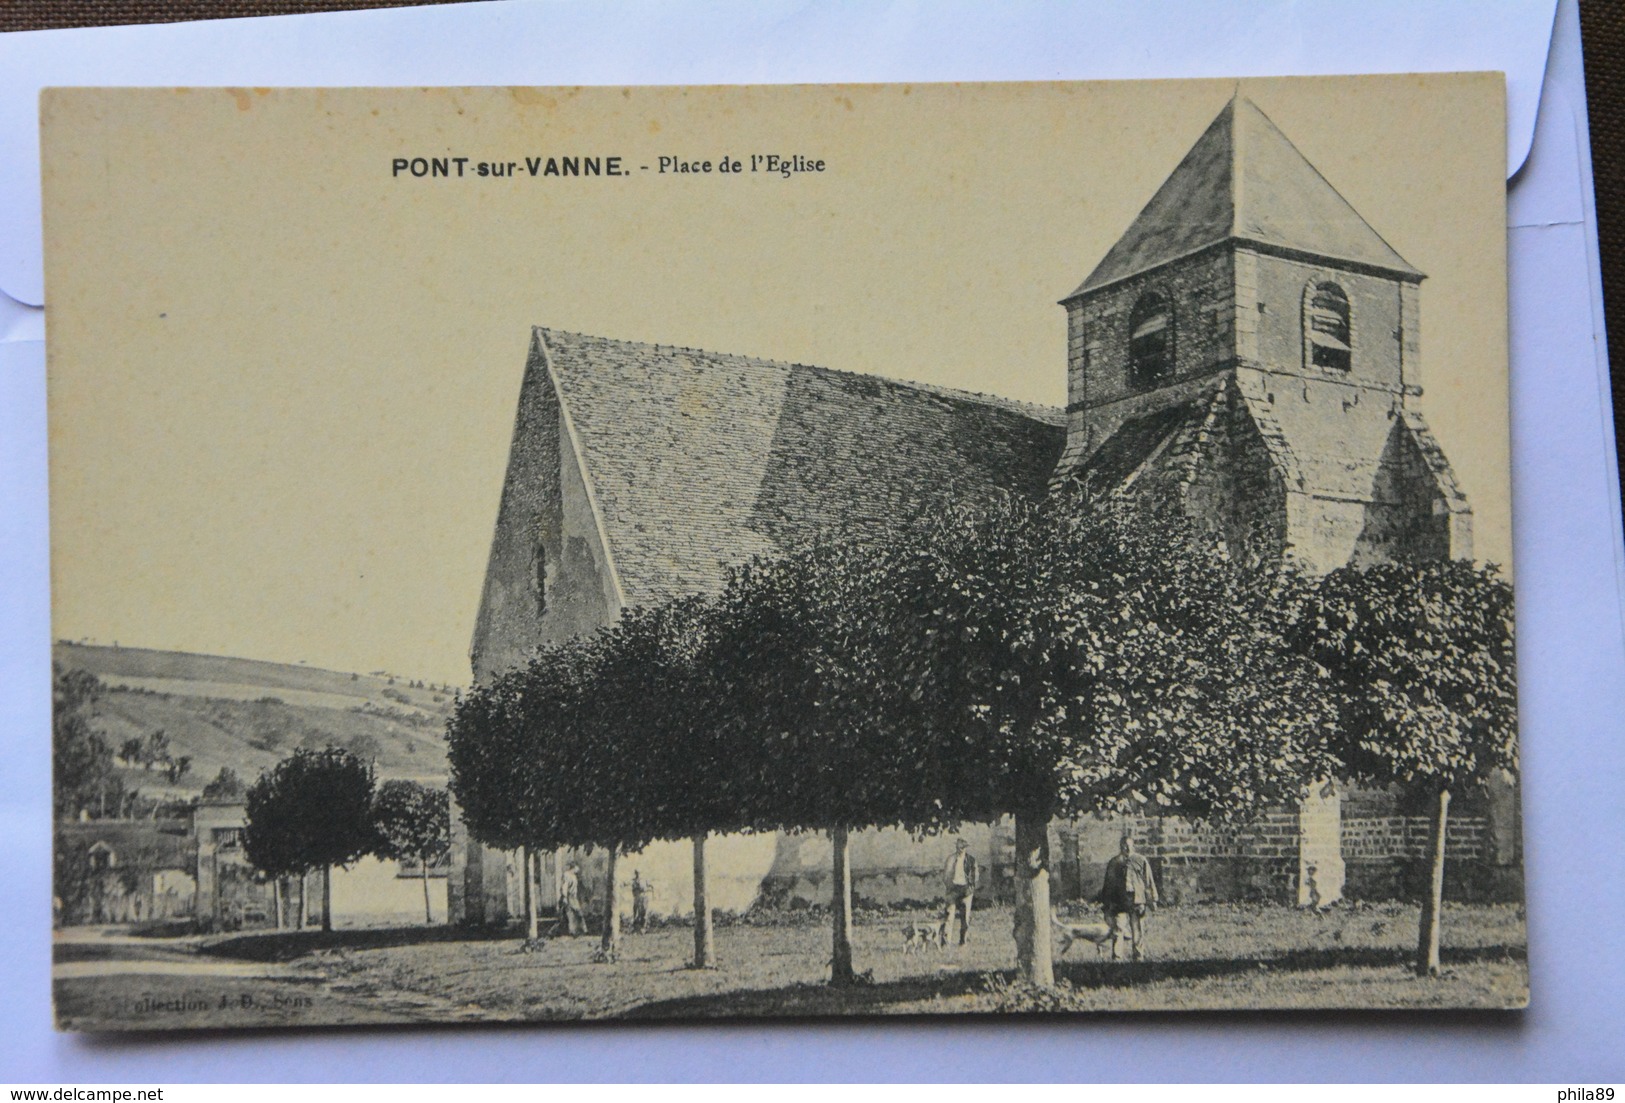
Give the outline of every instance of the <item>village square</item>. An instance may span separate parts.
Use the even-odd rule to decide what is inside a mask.
[[[1308,1007],[1521,1007],[1527,999],[1510,580],[1474,554],[1474,510],[1425,415],[1421,271],[1399,254],[1251,99],[1228,100],[1107,252],[1064,297],[1067,400],[1063,409],[875,375],[533,327],[464,684],[62,640],[57,644],[55,994],[59,1025],[84,1030],[628,1017],[732,1017]]]

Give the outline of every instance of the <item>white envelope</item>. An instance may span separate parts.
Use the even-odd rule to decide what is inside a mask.
[[[12,920],[0,968],[0,1068],[9,1080],[61,1083],[122,1081],[727,1079],[1300,1081],[1399,1080],[1586,1082],[1619,1078],[1625,1008],[1624,870],[1622,866],[1625,687],[1624,566],[1576,0],[1276,0],[1223,4],[1202,0],[1084,6],[1034,2],[982,5],[649,2],[515,2],[0,36],[0,579],[0,729],[7,739],[0,788],[0,869]],[[1142,78],[1467,70],[1507,72],[1513,461],[1532,1005],[1523,1015],[1423,1018],[1272,1016],[1089,1020],[1047,1024],[895,1022],[882,1030],[848,1025],[629,1028],[225,1037],[111,1045],[51,1034],[46,916],[49,893],[49,646],[44,369],[37,132],[37,90],[48,85],[511,85]]]

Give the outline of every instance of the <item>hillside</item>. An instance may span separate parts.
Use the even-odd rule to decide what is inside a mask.
[[[444,687],[418,688],[391,676],[342,673],[311,667],[189,653],[58,643],[52,651],[56,664],[93,673],[108,689],[94,708],[92,723],[116,750],[125,740],[163,731],[169,738],[172,757],[191,756],[191,771],[172,785],[160,771],[134,766],[121,768],[126,784],[150,795],[193,796],[225,766],[247,781],[300,747],[344,746],[376,762],[379,777],[410,777],[444,784],[446,770],[443,734],[453,697]]]

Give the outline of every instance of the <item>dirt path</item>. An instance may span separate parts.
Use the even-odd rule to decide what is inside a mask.
[[[213,1028],[251,1026],[480,1021],[494,1017],[478,1006],[387,987],[370,978],[333,977],[317,963],[298,965],[241,961],[208,954],[198,938],[139,938],[116,928],[79,928],[55,933],[53,948],[53,989],[59,1022],[66,1029],[94,1031]]]

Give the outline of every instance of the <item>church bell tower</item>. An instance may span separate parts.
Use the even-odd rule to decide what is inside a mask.
[[[1082,481],[1098,491],[1173,495],[1185,512],[1256,554],[1285,555],[1318,572],[1353,563],[1471,557],[1471,512],[1441,451],[1414,405],[1421,393],[1420,286],[1424,278],[1375,231],[1257,107],[1239,95],[1226,104],[1115,245],[1063,303],[1068,317],[1068,438],[1055,480]]]

